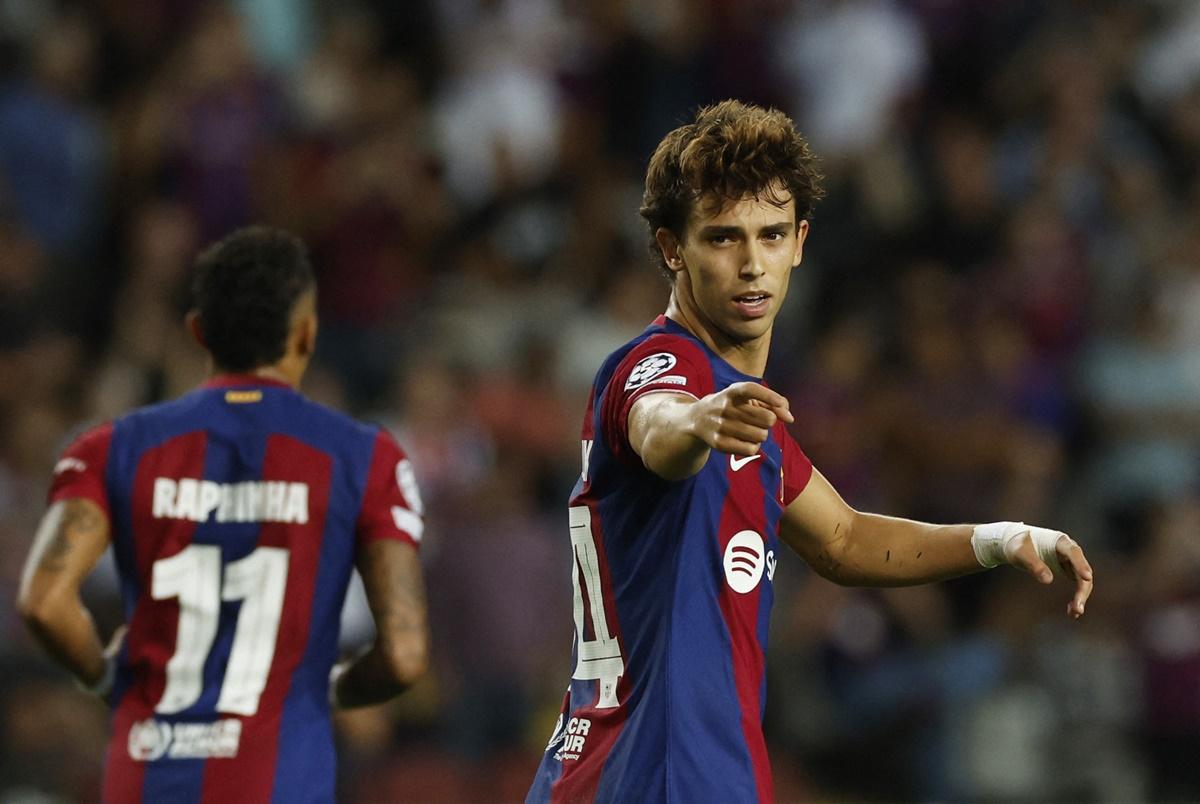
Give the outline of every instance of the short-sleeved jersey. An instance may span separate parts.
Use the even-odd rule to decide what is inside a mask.
[[[371,540],[392,539],[416,546],[422,535],[421,505],[409,461],[391,436],[310,401],[286,385],[252,376],[223,376],[174,401],[143,408],[86,433],[69,447],[56,468],[49,499],[89,498],[108,513],[127,629],[112,690],[112,737],[107,751],[103,801],[117,803],[266,802],[334,802],[335,760],[328,701],[328,676],[337,655],[339,616],[358,548]]]
[[[813,466],[779,422],[754,456],[743,457],[712,451],[699,473],[678,482],[665,481],[647,470],[628,442],[627,418],[633,404],[645,394],[670,391],[700,398],[741,381],[762,381],[738,372],[677,323],[661,316],[644,333],[608,357],[595,379],[583,428],[583,470],[570,502],[569,528],[574,560],[574,669],[563,709],[528,797],[527,802],[756,802],[772,800],[770,772],[762,731],[765,685],[764,663],[782,511],[808,483]]]

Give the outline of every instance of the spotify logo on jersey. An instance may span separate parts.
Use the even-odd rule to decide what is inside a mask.
[[[725,549],[723,563],[726,579],[730,587],[737,593],[744,594],[753,590],[761,580],[766,562],[765,547],[762,537],[753,530],[744,530],[735,534],[728,543]]]

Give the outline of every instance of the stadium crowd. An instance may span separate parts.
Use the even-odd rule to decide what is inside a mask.
[[[1200,342],[1200,5],[1186,0],[1133,3],[1074,0],[647,0],[599,3],[558,0],[236,0],[100,0],[52,3],[0,1],[0,734],[0,803],[94,800],[107,714],[42,659],[13,610],[19,574],[58,452],[81,428],[195,386],[205,365],[182,328],[191,262],[200,246],[243,224],[262,221],[294,230],[310,245],[320,284],[320,357],[304,388],[311,397],[388,424],[413,457],[428,509],[425,545],[435,660],[430,677],[393,704],[339,717],[343,801],[519,801],[528,785],[561,700],[571,622],[565,499],[579,468],[578,430],[592,375],[604,356],[662,311],[669,288],[653,266],[638,209],[644,164],[657,141],[701,104],[732,97],[786,109],[822,157],[828,185],[776,336],[768,380],[791,400],[796,439],[852,505],[942,522],[1017,519],[1065,528],[1086,548],[1102,584],[1082,622],[1068,622],[1061,586],[1035,590],[1011,569],[905,590],[855,590],[826,583],[794,557],[780,562],[766,725],[780,800],[1192,801],[1200,790]],[[88,590],[110,631],[121,618],[111,571]],[[362,601],[345,614],[346,648],[364,642]]]

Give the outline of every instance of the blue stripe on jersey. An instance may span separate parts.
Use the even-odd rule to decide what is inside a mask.
[[[350,578],[355,551],[353,522],[339,521],[338,516],[357,517],[363,501],[377,430],[358,425],[353,438],[337,437],[315,421],[298,421],[290,434],[331,455],[348,455],[355,472],[334,472],[327,517],[322,538],[310,617],[309,639],[301,665],[295,673],[283,705],[272,803],[279,804],[334,801],[336,761],[327,700],[328,671],[337,658],[341,606]],[[313,779],[325,780],[329,784],[313,787]]]
[[[131,501],[129,493],[137,462],[147,447],[139,443],[135,436],[137,431],[127,416],[114,422],[106,471],[106,484],[110,500],[111,529],[114,554],[121,580],[124,622],[129,623],[141,593],[136,564],[131,525],[132,520]]]
[[[208,423],[203,478],[225,483],[254,480],[262,477],[266,438],[233,438],[222,422],[209,418]],[[215,712],[232,647],[239,615],[244,600],[222,601],[219,621],[220,626],[203,669],[204,686],[202,694],[194,704],[174,717],[184,721],[193,715],[210,716]],[[222,568],[250,554],[256,547],[261,526],[258,522],[234,523],[217,523],[214,518],[196,524],[192,544],[216,545],[221,551]],[[211,417],[218,411],[207,411],[205,415]]]
[[[137,575],[131,527],[131,501],[125,492],[127,484],[122,482],[122,478],[132,478],[137,466],[130,465],[136,455],[140,455],[140,451],[131,454],[129,450],[119,448],[126,440],[125,434],[129,428],[125,419],[114,422],[107,464],[105,482],[110,504],[112,547],[120,581],[122,600],[123,622],[130,623],[142,590]],[[113,715],[132,682],[132,675],[125,670],[128,647],[127,641],[121,649],[117,664],[118,670],[110,697]],[[110,732],[113,725],[110,717]]]
[[[198,801],[202,793],[203,779],[206,759],[172,759],[145,763],[145,771],[142,790],[142,804],[163,804],[167,802],[182,804]]]
[[[758,470],[764,486],[768,491],[763,498],[765,513],[766,531],[763,535],[766,549],[774,552],[777,562],[781,552],[781,544],[778,537],[779,526],[784,510],[781,504],[774,504],[778,499],[781,488],[781,474],[775,469],[783,465],[783,451],[773,433],[760,449],[766,456]],[[774,588],[773,578],[768,583],[767,570],[764,570],[764,577],[759,586],[761,595],[758,616],[757,636],[765,658],[767,654],[771,612],[773,608]],[[767,676],[764,659],[764,671],[760,689],[760,719],[765,717],[767,694]],[[774,490],[774,500],[770,490]]]

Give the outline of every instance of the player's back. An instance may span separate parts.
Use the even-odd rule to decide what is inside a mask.
[[[211,383],[172,402],[141,409],[87,435],[73,459],[100,465],[128,629],[112,694],[113,734],[106,765],[105,801],[332,802],[334,754],[327,696],[329,671],[336,658],[339,616],[359,540],[369,479],[382,472],[399,479],[407,464],[389,435],[311,402],[285,385],[243,376]]]

